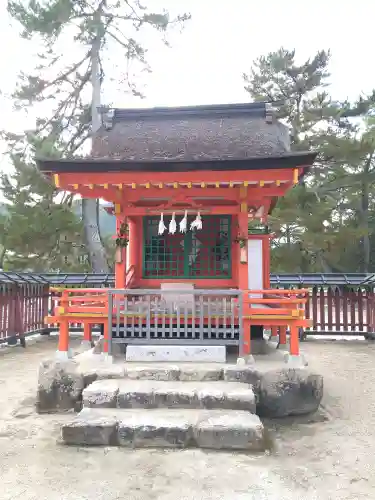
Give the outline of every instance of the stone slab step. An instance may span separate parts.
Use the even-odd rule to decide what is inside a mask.
[[[226,359],[226,346],[198,346],[190,345],[186,346],[182,345],[133,345],[131,344],[127,346],[126,353],[126,360],[136,362],[145,362],[149,361],[158,362],[221,362],[225,363]]]
[[[263,451],[266,447],[265,431],[263,425],[258,416],[245,411],[224,410],[160,409],[143,410],[139,409],[122,409],[84,408],[72,421],[62,426],[62,440],[67,445],[90,446],[119,446],[135,448],[153,447],[164,448],[182,448],[193,447],[213,449],[227,449],[257,451]]]
[[[93,381],[99,379],[120,378],[124,378],[136,380],[157,380],[168,381],[172,380],[179,381],[216,381],[223,380],[226,366],[232,366],[218,363],[178,363],[174,364],[168,363],[135,363],[129,362],[108,364],[106,363],[98,362],[97,356],[92,355],[86,359],[80,359],[80,370],[87,381]]]
[[[166,408],[219,409],[241,410],[256,413],[256,399],[251,385],[237,382],[194,382],[112,379],[94,381],[83,390],[83,406],[94,408]]]

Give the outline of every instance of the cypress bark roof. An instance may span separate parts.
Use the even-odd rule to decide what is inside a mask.
[[[237,160],[258,157],[284,156],[290,152],[290,142],[288,128],[276,120],[272,111],[266,103],[250,103],[244,104],[201,106],[174,108],[132,109],[121,109],[105,110],[102,115],[103,124],[93,139],[92,158],[128,161],[158,161],[163,160],[188,162],[192,161]]]

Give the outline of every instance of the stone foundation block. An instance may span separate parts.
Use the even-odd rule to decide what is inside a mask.
[[[125,375],[125,367],[122,365],[113,364],[109,364],[102,362],[99,356],[95,355],[93,356],[99,358],[97,359],[90,360],[86,363],[82,363],[79,369],[84,379],[84,383],[85,387],[97,380],[112,379],[122,379]]]
[[[65,412],[74,409],[76,410],[80,409],[82,393],[84,386],[84,380],[82,375],[78,370],[78,364],[71,360],[65,361],[50,360],[42,362],[39,368],[36,407],[37,413],[42,413]]]
[[[171,381],[175,381],[179,380],[180,376],[180,370],[178,366],[153,366],[131,365],[127,364],[125,368],[125,377],[129,379],[136,380],[148,380]]]
[[[118,445],[118,417],[114,414],[103,413],[97,409],[93,412],[90,408],[84,408],[79,414],[74,421],[63,425],[61,431],[62,439],[65,444],[82,446],[86,445],[95,446],[114,446]]]
[[[181,367],[179,379],[181,381],[219,381],[223,379],[223,367],[207,366],[194,366],[193,364],[190,366],[185,365]]]
[[[199,420],[194,430],[194,436],[197,446],[201,448],[220,449],[236,449],[258,451],[263,451],[265,448],[264,428],[258,416],[247,412],[239,411],[216,411],[206,417]]]
[[[242,384],[225,382],[211,382],[208,384],[204,382],[176,382],[148,381],[144,380],[136,381],[124,380],[119,382],[119,389],[117,397],[117,406],[120,408],[186,408],[197,409],[201,408],[214,409],[223,409],[245,410],[254,412],[256,406],[254,393],[251,386]]]
[[[143,447],[184,448],[190,445],[193,437],[192,422],[191,416],[184,411],[156,410],[140,411],[136,413],[130,412],[123,414],[118,424],[118,438],[120,446],[134,447],[138,448]]]
[[[143,362],[151,361],[156,362],[212,362],[225,363],[226,359],[226,350],[225,346],[204,346],[152,345],[128,345],[126,351],[126,361]]]
[[[87,387],[83,391],[82,398],[84,407],[111,408],[115,408],[117,404],[117,398],[119,391],[119,385],[118,380],[110,379],[105,380],[98,380],[92,383]]]
[[[265,449],[264,429],[262,424],[257,416],[243,411],[175,409],[158,409],[142,410],[85,408],[69,423],[64,424],[62,431],[62,438],[64,443],[72,445],[111,446],[121,446],[135,448],[152,447],[173,448],[200,447],[204,448],[260,451]]]

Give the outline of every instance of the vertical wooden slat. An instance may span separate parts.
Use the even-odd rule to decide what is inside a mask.
[[[358,303],[357,308],[357,323],[359,331],[362,332],[364,331],[364,307],[363,307],[366,297],[363,293],[361,289],[359,289],[357,295],[357,299]]]
[[[373,293],[369,290],[367,290],[366,297],[366,331],[368,332],[372,332],[371,314],[372,310],[373,300]]]
[[[312,317],[313,323],[312,328],[313,330],[317,330],[318,326],[318,291],[317,287],[314,287],[312,291]]]
[[[375,332],[375,293],[372,291],[370,295],[370,330],[371,332]]]
[[[331,287],[329,287],[327,291],[326,298],[326,302],[328,310],[328,318],[327,327],[329,331],[333,331],[333,292]]]
[[[311,315],[310,311],[311,305],[311,290],[309,294],[308,293],[307,301],[305,305],[305,317],[306,319],[310,319]]]
[[[341,323],[341,302],[342,294],[338,286],[335,290],[334,299],[335,319],[335,331],[340,333],[342,324]]]
[[[5,339],[8,335],[9,327],[10,313],[9,288],[9,286],[5,285],[5,288],[3,297],[4,303],[3,301],[4,319],[3,323],[4,327],[2,334],[2,338],[4,338]]]
[[[350,329],[353,333],[356,329],[356,301],[357,297],[355,291],[351,289],[350,294]]]
[[[344,289],[342,295],[342,302],[343,322],[343,331],[346,332],[347,332],[349,327],[348,326],[349,322],[348,321],[348,295],[349,293],[347,289]]]
[[[326,328],[326,323],[325,316],[326,318],[325,309],[325,298],[326,300],[325,291],[323,287],[320,289],[319,298],[319,302],[320,322],[320,330],[325,330]]]
[[[0,284],[0,339],[2,339],[5,333],[5,307],[4,290],[4,286]]]

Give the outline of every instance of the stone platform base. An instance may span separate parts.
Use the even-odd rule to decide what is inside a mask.
[[[244,384],[244,389],[250,385],[255,395],[256,414],[267,417],[283,417],[291,415],[303,415],[317,410],[323,395],[323,380],[321,375],[306,367],[293,367],[285,364],[282,352],[281,359],[261,361],[255,356],[255,364],[242,365],[219,363],[141,363],[117,362],[110,364],[103,362],[100,356],[93,355],[80,357],[65,362],[49,361],[40,364],[36,406],[39,413],[51,413],[82,409],[83,390],[96,380],[113,379],[160,381],[204,381],[208,391],[212,381],[237,382]],[[267,357],[261,356],[261,360]]]
[[[173,409],[164,409],[137,410],[84,408],[73,420],[62,427],[62,440],[67,445],[118,446],[137,448],[143,447],[182,448],[190,447],[255,451],[263,451],[266,447],[264,428],[258,416],[245,411]]]

